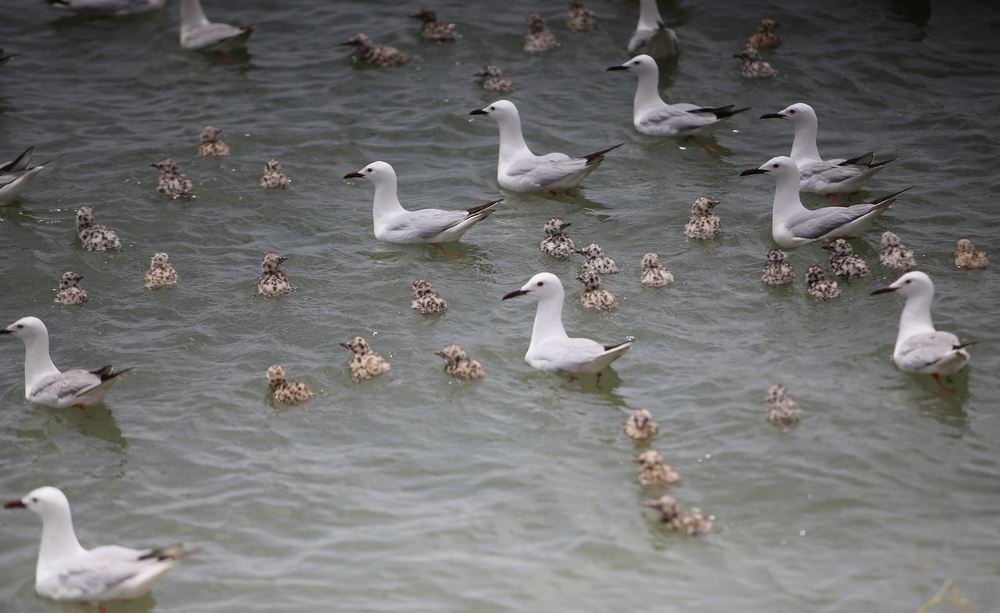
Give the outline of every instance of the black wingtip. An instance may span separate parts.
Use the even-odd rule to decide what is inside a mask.
[[[619,143],[603,150],[599,151],[583,156],[587,161],[587,165],[588,165],[596,161],[600,161],[604,156],[604,155],[613,150],[625,144],[623,143]]]
[[[610,345],[605,345],[604,348],[605,351],[610,351],[620,347],[634,343],[634,339],[630,339],[632,340],[627,340],[621,343]]]

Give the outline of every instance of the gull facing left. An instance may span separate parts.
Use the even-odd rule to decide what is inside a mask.
[[[0,330],[0,335],[13,335],[21,338],[25,346],[25,398],[30,402],[57,408],[75,407],[82,409],[103,403],[106,394],[119,380],[120,376],[132,369],[114,372],[110,365],[91,371],[77,369],[60,372],[54,365],[49,354],[49,340],[47,328],[41,320],[35,317],[25,317]]]
[[[562,371],[571,375],[584,374],[599,374],[632,347],[632,341],[611,345],[603,345],[591,339],[569,337],[563,327],[561,315],[565,292],[560,281],[553,273],[543,272],[535,275],[522,287],[505,295],[503,300],[526,295],[535,299],[538,303],[529,347],[524,360],[536,369],[547,371]]]

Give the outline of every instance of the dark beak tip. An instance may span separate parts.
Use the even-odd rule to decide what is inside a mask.
[[[767,113],[769,114],[764,114],[759,117],[762,119],[783,119],[786,117],[785,116],[779,113]]]
[[[485,111],[481,109],[477,109],[470,111],[469,115],[486,115],[489,114]]]
[[[362,174],[358,172],[350,172],[346,174],[345,174],[343,178],[343,179],[358,178],[363,178]]]
[[[751,168],[753,169],[748,169],[741,172],[739,176],[749,176],[759,174],[763,174],[768,171],[757,168]]]
[[[22,508],[26,508],[23,502],[19,500],[14,500],[8,502],[4,504],[4,508],[7,509]]]
[[[510,292],[502,297],[502,300],[505,300],[521,296],[526,294],[527,292],[521,289]]]
[[[615,66],[607,67],[606,71],[623,71],[628,70],[628,68],[624,66],[618,65]]]
[[[873,290],[869,295],[878,295],[895,291],[896,288],[888,287],[884,287]]]

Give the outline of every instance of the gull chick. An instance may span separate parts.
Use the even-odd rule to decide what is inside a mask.
[[[957,268],[974,269],[982,269],[988,267],[988,255],[981,251],[976,251],[973,243],[968,239],[963,238],[957,242],[955,254],[955,264]]]
[[[511,79],[504,78],[500,69],[494,65],[490,64],[485,64],[474,76],[482,78],[482,86],[484,90],[499,93],[511,93],[514,89],[514,85]]]
[[[651,413],[645,409],[639,409],[630,414],[623,426],[623,432],[630,438],[637,441],[650,439],[659,432],[659,425],[652,417]]]
[[[587,256],[580,268],[580,274],[587,272],[593,272],[604,275],[612,274],[616,274],[620,271],[614,260],[604,254],[602,248],[598,245],[593,243],[575,252]]]
[[[840,288],[835,280],[827,280],[823,271],[820,267],[812,266],[807,271],[806,281],[807,283],[807,295],[826,300],[832,299],[840,296],[841,292]]]
[[[91,371],[75,369],[62,372],[55,367],[49,355],[49,338],[47,328],[41,320],[35,317],[25,317],[0,330],[0,335],[11,335],[20,337],[25,346],[25,365],[24,370],[25,398],[30,402],[56,408],[76,407],[82,409],[102,403],[109,390],[119,381],[119,377],[131,369],[113,372],[111,365]]]
[[[278,268],[282,263],[287,260],[287,256],[282,256],[275,253],[267,253],[264,257],[261,264],[261,273],[258,279],[258,295],[266,297],[277,297],[291,294],[295,288],[290,282],[287,276]]]
[[[885,231],[882,235],[880,242],[879,262],[883,267],[896,270],[906,271],[915,268],[916,265],[914,251],[901,242],[897,235],[889,231]]]
[[[531,13],[528,17],[529,34],[525,38],[524,50],[530,53],[541,53],[549,51],[558,46],[555,36],[547,27],[544,19],[539,13]]]
[[[343,347],[349,350],[351,354],[348,365],[352,376],[358,381],[365,380],[384,374],[390,370],[390,364],[381,356],[372,349],[363,337],[355,336],[345,343],[340,343]]]
[[[546,371],[559,371],[568,373],[572,376],[579,374],[599,374],[632,347],[632,340],[613,345],[603,345],[590,339],[568,337],[563,326],[561,315],[565,292],[559,279],[553,273],[543,272],[535,275],[522,287],[505,295],[502,300],[523,296],[528,296],[538,301],[531,339],[525,361],[534,368]]]
[[[906,299],[900,318],[898,333],[892,357],[893,362],[900,370],[910,373],[931,374],[939,386],[939,393],[948,393],[952,391],[944,386],[941,378],[957,373],[968,364],[970,357],[966,347],[974,343],[961,343],[955,334],[935,330],[931,315],[931,306],[934,296],[934,286],[929,276],[921,271],[913,271],[905,274],[888,286],[873,291],[872,295],[897,292]]]
[[[65,305],[75,305],[85,303],[88,299],[87,291],[78,286],[78,282],[84,277],[75,272],[69,271],[63,274],[60,280],[58,292],[54,302]]]
[[[600,277],[596,272],[590,271],[586,271],[579,274],[577,278],[583,285],[584,289],[580,297],[581,304],[586,308],[597,310],[609,311],[613,311],[617,308],[618,302],[614,294],[602,287]]]
[[[822,247],[831,252],[829,261],[831,270],[835,276],[847,279],[859,278],[870,274],[870,270],[864,259],[859,256],[854,254],[851,245],[844,239],[835,239]]]
[[[748,38],[747,46],[758,50],[772,50],[777,48],[782,43],[776,31],[780,24],[773,19],[765,18],[758,23],[755,33]]]
[[[152,256],[150,266],[145,275],[145,287],[149,289],[155,289],[177,285],[178,281],[178,276],[176,271],[173,266],[169,263],[169,254],[162,252],[157,252]]]
[[[455,344],[450,344],[434,354],[446,360],[444,371],[454,377],[465,380],[480,379],[484,377],[485,373],[484,369],[480,363],[476,360],[469,358],[463,349],[459,346]]]
[[[642,287],[663,287],[672,284],[675,276],[666,268],[660,264],[658,254],[654,252],[648,252],[642,256],[641,265],[641,276],[640,278]]]
[[[576,250],[573,241],[569,236],[565,234],[565,229],[573,224],[565,222],[558,218],[551,218],[546,221],[544,225],[545,238],[540,244],[540,248],[543,253],[551,257],[562,260],[569,259]]]
[[[631,36],[627,48],[631,55],[646,54],[656,59],[663,60],[675,58],[679,52],[679,46],[676,34],[672,29],[668,28],[659,13],[656,0],[639,0],[640,14],[636,27]]]
[[[455,40],[455,25],[452,23],[438,21],[435,11],[429,7],[425,7],[416,13],[411,15],[412,18],[418,19],[422,22],[421,35],[426,40],[441,42],[450,42]]]
[[[168,157],[150,165],[162,171],[158,179],[156,191],[165,194],[174,199],[193,196],[193,184],[184,174],[180,172],[175,160]]]
[[[788,262],[786,252],[779,250],[770,250],[767,255],[767,261],[761,275],[761,280],[764,284],[772,286],[782,285],[794,282],[794,271],[792,265]]]
[[[446,300],[442,297],[434,290],[430,281],[426,279],[416,279],[412,285],[413,294],[410,308],[422,314],[435,314],[444,312],[448,307]]]
[[[699,512],[681,511],[673,497],[665,495],[657,499],[643,502],[642,506],[656,510],[660,513],[661,521],[665,523],[674,531],[691,536],[708,534],[712,528],[712,521]]]
[[[800,410],[796,402],[788,396],[787,387],[781,384],[774,384],[769,387],[765,399],[765,405],[767,420],[771,423],[780,426],[785,433],[792,427],[800,422]]]
[[[673,486],[679,484],[681,480],[676,470],[664,463],[662,454],[658,451],[650,449],[639,452],[631,461],[639,465],[638,479],[641,485]]]
[[[340,45],[355,47],[353,58],[372,65],[385,67],[401,65],[409,60],[409,56],[394,47],[388,46],[374,45],[366,34],[358,33]]]
[[[689,220],[684,229],[686,239],[706,240],[715,238],[721,233],[721,221],[718,215],[714,212],[714,208],[721,202],[717,199],[701,196],[693,203]]]
[[[577,158],[571,158],[563,153],[551,153],[540,156],[533,154],[526,144],[523,136],[518,109],[511,101],[499,100],[484,108],[471,111],[470,115],[488,115],[497,122],[499,129],[498,184],[506,189],[519,192],[546,191],[552,195],[574,189],[594,170],[600,165],[607,153],[621,145],[621,143],[600,151]]]
[[[265,173],[261,178],[259,183],[262,188],[267,189],[285,189],[290,182],[287,176],[284,174],[281,162],[275,159],[270,159],[265,164]]]
[[[93,207],[83,206],[76,211],[77,234],[82,246],[88,251],[98,251],[119,250],[123,247],[117,233],[106,226],[93,223]]]
[[[143,596],[149,592],[155,583],[171,569],[176,561],[197,553],[198,549],[184,550],[179,543],[160,548],[138,550],[114,545],[85,549],[79,542],[75,534],[69,502],[62,491],[54,487],[46,486],[35,489],[19,500],[11,500],[4,505],[4,509],[28,509],[40,516],[42,521],[42,533],[36,569],[35,590],[40,595],[54,600],[100,603],[115,600],[132,600]]]
[[[276,402],[284,404],[297,404],[305,402],[315,397],[310,389],[305,383],[296,381],[288,381],[284,370],[282,366],[276,364],[269,367],[266,374],[270,390]]]
[[[222,130],[215,126],[210,125],[203,128],[200,135],[201,143],[199,149],[199,154],[203,157],[222,157],[230,155],[230,149],[228,145],[218,137]]]
[[[13,202],[21,193],[45,167],[48,162],[30,167],[34,146],[28,148],[12,161],[0,165],[0,206]]]
[[[777,76],[777,70],[772,67],[770,63],[762,59],[756,47],[748,46],[733,56],[742,61],[741,68],[741,76],[748,79],[767,78],[773,78]]]
[[[186,49],[215,52],[224,54],[244,48],[248,39],[254,31],[254,26],[237,27],[227,24],[210,22],[206,17],[202,9],[200,0],[180,0],[180,45]]]
[[[571,29],[577,31],[587,31],[594,30],[597,26],[595,17],[592,11],[584,6],[582,0],[569,0],[566,18],[566,26]]]

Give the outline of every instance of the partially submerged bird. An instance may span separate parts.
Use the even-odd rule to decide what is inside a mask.
[[[638,479],[641,485],[673,486],[679,484],[681,480],[679,475],[675,469],[669,465],[665,464],[662,454],[658,451],[651,449],[647,449],[637,454],[633,459],[633,463],[639,464],[639,470]]]
[[[48,162],[30,167],[34,147],[32,146],[23,151],[18,157],[11,161],[0,165],[0,207],[14,201],[39,173],[43,170]]]
[[[666,104],[659,94],[658,78],[659,70],[654,59],[648,55],[642,54],[634,57],[623,64],[607,68],[608,71],[627,71],[637,76],[637,85],[633,105],[633,125],[636,130],[642,133],[656,136],[709,137],[720,121],[746,110],[750,107],[735,109],[733,104],[720,107],[708,107],[687,103]]]
[[[284,174],[281,162],[275,159],[270,159],[265,164],[265,172],[259,182],[261,187],[265,189],[283,189],[287,187],[291,180]]]
[[[540,156],[533,154],[526,144],[523,136],[519,114],[515,105],[508,100],[499,100],[484,108],[471,111],[471,115],[488,115],[497,122],[499,129],[499,149],[497,179],[501,187],[517,192],[546,191],[553,195],[574,189],[604,160],[605,154],[618,147],[622,143],[578,158],[571,158],[563,153],[550,153]]]
[[[162,171],[158,179],[156,191],[165,194],[173,199],[193,196],[193,184],[184,174],[180,172],[175,160],[169,158],[165,158],[150,165]]]
[[[201,143],[199,149],[199,154],[203,157],[222,157],[230,155],[230,149],[228,145],[218,137],[222,130],[216,126],[208,125],[202,129],[200,137]]]
[[[778,250],[770,250],[767,255],[767,261],[761,275],[761,280],[764,284],[772,286],[782,285],[794,282],[794,269],[787,259],[787,255],[784,251]]]
[[[792,427],[800,422],[800,410],[796,402],[788,396],[787,387],[781,384],[774,384],[769,387],[765,399],[765,410],[768,421],[773,424],[780,426],[785,433]]]
[[[84,277],[75,272],[67,271],[62,276],[60,280],[58,293],[55,298],[54,302],[65,305],[76,305],[84,303],[88,300],[87,292],[83,288],[79,287],[78,282]]]
[[[375,66],[398,66],[408,61],[410,56],[393,47],[376,45],[364,34],[360,33],[353,36],[341,45],[354,47],[353,58]]]
[[[60,372],[54,365],[49,354],[49,338],[47,328],[41,320],[35,317],[25,317],[0,330],[0,335],[11,335],[20,337],[25,346],[25,364],[24,368],[25,398],[30,402],[56,408],[76,407],[82,409],[103,403],[107,393],[119,380],[120,376],[132,369],[114,372],[110,365],[91,371],[77,369]]]
[[[232,52],[244,48],[247,40],[254,31],[254,25],[239,27],[226,24],[209,22],[202,9],[200,0],[180,0],[180,45],[186,49],[224,53]]]
[[[382,241],[402,244],[415,243],[428,243],[437,245],[459,241],[470,228],[495,212],[495,206],[504,200],[500,198],[465,210],[424,209],[412,211],[403,208],[397,196],[397,177],[391,165],[380,160],[369,164],[361,170],[344,175],[344,179],[363,178],[372,182],[376,186],[373,201],[373,222],[375,239]]]
[[[834,275],[846,279],[851,279],[863,277],[870,274],[870,269],[864,259],[854,253],[850,244],[844,239],[835,239],[822,247],[830,252],[830,268]]]
[[[545,222],[544,227],[545,238],[540,242],[540,248],[543,253],[557,259],[569,259],[576,250],[573,241],[569,236],[565,234],[565,229],[573,224],[565,222],[558,218],[550,218]]]
[[[448,307],[446,300],[438,294],[428,279],[416,279],[412,285],[413,294],[410,308],[422,314],[436,314],[444,312]]]
[[[877,161],[873,151],[851,159],[835,159],[823,160],[818,151],[817,143],[818,121],[815,111],[810,105],[803,103],[795,103],[776,113],[762,114],[761,119],[789,119],[794,125],[794,135],[792,147],[789,156],[798,167],[800,175],[800,191],[826,195],[838,203],[837,193],[851,193],[859,191],[868,180],[896,158]]]
[[[553,273],[543,272],[535,275],[522,287],[505,295],[502,300],[523,296],[528,296],[538,301],[531,339],[525,360],[529,365],[540,370],[565,372],[571,375],[582,374],[599,374],[632,347],[632,340],[613,345],[603,345],[590,339],[568,337],[563,326],[561,316],[564,297],[564,289],[559,279]]]
[[[294,381],[288,381],[284,370],[282,366],[276,364],[269,367],[266,373],[270,391],[275,401],[284,404],[297,404],[305,402],[313,398],[314,396],[308,385],[302,382]]]
[[[721,220],[713,209],[721,202],[717,199],[700,196],[693,203],[689,220],[684,229],[685,238],[699,240],[709,240],[717,237],[721,231]]]
[[[448,374],[457,378],[467,380],[484,378],[485,372],[481,364],[476,360],[469,358],[465,351],[461,347],[456,344],[450,344],[434,354],[446,360],[444,371]]]
[[[434,10],[429,7],[424,7],[410,17],[418,19],[422,22],[421,35],[426,40],[441,42],[450,42],[455,40],[455,24],[436,20],[437,16]]]
[[[664,495],[657,499],[643,502],[642,506],[656,510],[660,513],[661,521],[665,523],[674,531],[691,536],[708,534],[712,528],[712,521],[699,512],[687,511],[681,511],[674,498],[668,495]]]
[[[759,50],[772,50],[780,46],[781,41],[776,31],[780,24],[773,19],[765,18],[759,22],[753,35],[750,36],[747,42],[747,46]]]
[[[879,262],[883,267],[896,270],[906,271],[915,268],[916,265],[914,251],[901,242],[897,235],[889,231],[885,231],[882,235],[880,242]]]
[[[807,283],[807,295],[826,300],[832,299],[840,296],[841,291],[836,281],[826,279],[824,272],[820,267],[812,266],[807,271],[806,281]]]
[[[514,85],[511,79],[503,77],[502,72],[497,66],[490,64],[485,64],[474,76],[482,78],[482,86],[484,90],[499,93],[511,93],[514,89]]]
[[[119,250],[123,247],[121,241],[115,231],[106,226],[93,223],[94,211],[93,207],[83,206],[76,211],[77,234],[82,246],[88,251],[98,251]]]
[[[525,38],[524,50],[530,53],[541,53],[549,51],[558,46],[555,36],[547,27],[544,19],[539,13],[531,13],[528,17],[529,34]]]
[[[141,14],[162,8],[167,0],[48,0],[50,5],[84,15],[124,16]]]
[[[957,268],[974,269],[985,269],[988,265],[988,256],[982,251],[976,251],[973,243],[968,239],[963,238],[957,241],[955,255],[955,264]]]
[[[741,66],[741,75],[745,78],[751,79],[762,78],[772,78],[777,76],[778,72],[772,67],[770,63],[762,59],[757,49],[753,47],[747,46],[734,56],[742,61]]]
[[[581,249],[576,252],[583,255],[587,258],[581,265],[580,270],[580,274],[587,272],[593,272],[605,275],[619,273],[619,268],[613,259],[605,255],[601,247],[594,242]]]
[[[637,441],[650,439],[659,432],[659,425],[652,417],[651,413],[645,409],[640,409],[630,413],[630,414],[623,426],[623,432],[630,438]]]
[[[658,10],[656,0],[639,0],[640,14],[636,27],[631,36],[627,48],[630,55],[646,54],[658,60],[665,60],[675,58],[679,52],[679,43],[675,32],[667,27]]]
[[[587,31],[595,29],[597,26],[593,11],[585,7],[582,0],[568,0],[568,10],[566,16],[566,26],[571,29],[577,31]]]
[[[366,380],[384,374],[390,370],[390,363],[374,351],[363,337],[355,336],[345,343],[340,344],[344,347],[352,353],[348,363],[351,374],[357,381]]]
[[[601,282],[600,277],[596,272],[590,271],[584,271],[579,274],[577,278],[583,285],[584,287],[580,297],[581,304],[586,308],[597,310],[612,311],[616,309],[618,305],[618,301],[615,295],[608,290],[603,288]]]
[[[287,256],[282,256],[275,253],[267,253],[264,257],[261,264],[261,273],[258,279],[258,295],[266,297],[275,297],[287,295],[293,292],[295,286],[291,284],[285,273],[279,268],[282,263],[287,260]]]
[[[642,256],[641,265],[641,276],[640,278],[642,287],[662,287],[670,285],[674,280],[673,274],[665,267],[660,264],[658,254],[654,252],[648,252]]]
[[[35,489],[21,499],[9,501],[4,505],[4,509],[28,509],[40,516],[43,526],[36,569],[35,590],[39,595],[59,601],[100,602],[137,599],[148,593],[156,582],[172,568],[175,562],[198,552],[198,548],[185,550],[179,543],[160,548],[137,550],[115,545],[86,549],[79,543],[74,530],[69,502],[62,491],[54,487],[46,486]]]
[[[162,252],[156,252],[151,259],[150,267],[145,274],[145,287],[149,289],[155,289],[177,285],[178,281],[178,276],[176,271],[169,261],[169,254]]]
[[[908,373],[931,374],[939,386],[939,394],[954,391],[945,387],[941,378],[957,373],[969,363],[970,355],[966,349],[972,342],[962,343],[954,334],[935,330],[931,315],[931,306],[934,296],[934,286],[929,276],[921,271],[913,271],[905,274],[888,286],[873,291],[872,295],[897,292],[906,298],[900,318],[898,332],[892,358],[895,365],[901,370]]]

